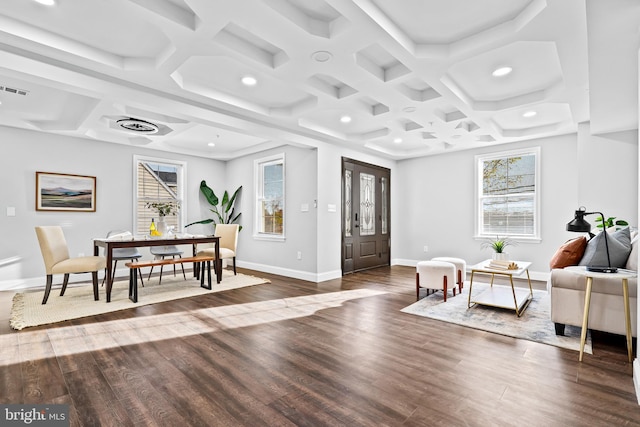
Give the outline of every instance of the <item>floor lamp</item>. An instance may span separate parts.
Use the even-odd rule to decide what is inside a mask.
[[[598,214],[602,217],[604,223],[605,216],[600,212],[586,212],[586,208],[582,207],[575,211],[574,219],[567,224],[566,231],[590,233],[591,225],[583,218],[587,215]],[[617,273],[617,268],[611,266],[607,232],[606,231],[606,227],[603,227],[604,238],[607,257],[608,266],[588,266],[585,268],[589,271],[607,273]]]

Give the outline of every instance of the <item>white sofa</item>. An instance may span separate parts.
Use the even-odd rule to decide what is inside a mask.
[[[553,268],[551,272],[549,282],[551,301],[551,320],[555,323],[556,335],[564,335],[565,324],[581,327],[583,318],[586,281],[586,277],[560,268]],[[588,324],[590,329],[616,334],[626,335],[622,283],[622,279],[612,277],[610,278],[594,278],[593,283]],[[631,321],[633,337],[637,337],[637,278],[628,280],[629,286]],[[638,238],[634,237],[631,241],[631,250],[624,268],[637,271],[638,257]]]

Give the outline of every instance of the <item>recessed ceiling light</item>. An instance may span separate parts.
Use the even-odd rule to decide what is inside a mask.
[[[210,147],[215,147],[216,144],[212,142],[209,142],[207,145]]]
[[[245,76],[241,78],[242,83],[246,86],[254,86],[257,84],[257,80],[255,77],[249,76]]]
[[[530,118],[536,116],[537,114],[537,112],[535,111],[528,111],[522,114],[522,116],[526,118]]]
[[[44,5],[51,6],[55,5],[55,0],[34,0],[37,2]]]
[[[321,63],[329,61],[332,57],[333,56],[331,52],[325,51],[317,51],[312,54],[311,57],[314,60]]]
[[[492,75],[495,77],[500,77],[505,76],[511,73],[512,71],[512,67],[504,66],[506,67],[502,67],[495,69],[492,73]]]
[[[405,107],[401,110],[404,112],[411,113],[416,111],[416,107],[410,106],[409,107]]]
[[[340,121],[343,123],[349,123],[353,120],[352,119],[351,117],[347,115],[342,115],[344,116],[340,117]]]
[[[396,138],[392,141],[397,144],[398,144],[402,142],[402,138]]]

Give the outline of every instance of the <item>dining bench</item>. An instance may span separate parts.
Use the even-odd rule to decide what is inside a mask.
[[[200,271],[207,271],[207,286],[204,282],[204,274],[200,275],[200,286],[211,291],[212,287],[211,274],[211,263],[216,259],[211,256],[204,256],[200,255],[191,257],[171,259],[160,259],[145,261],[137,261],[125,263],[125,266],[129,268],[129,297],[134,303],[138,301],[138,289],[137,285],[139,272],[140,268],[180,264],[187,263],[194,263]]]

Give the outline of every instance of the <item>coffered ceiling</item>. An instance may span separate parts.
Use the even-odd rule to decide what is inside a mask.
[[[228,159],[287,143],[306,146],[331,144],[395,159],[402,159],[574,132],[578,123],[590,120],[592,132],[601,134],[638,128],[638,53],[640,2],[633,0],[341,0],[59,0],[51,7],[32,0],[3,0],[0,16],[0,125],[221,159]],[[494,77],[494,71],[509,66],[511,73]],[[242,84],[245,77],[253,78],[253,85]]]

